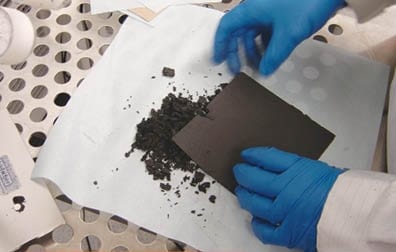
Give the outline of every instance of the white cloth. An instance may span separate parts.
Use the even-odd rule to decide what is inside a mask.
[[[317,227],[318,232],[317,237],[317,247],[319,252],[337,252],[341,251],[346,252],[352,251],[367,252],[396,252],[396,175],[387,174],[374,172],[352,170],[340,175],[330,192]],[[389,173],[396,174],[396,77],[390,90],[390,98],[388,114],[388,122],[387,145],[388,169]],[[346,0],[349,5],[353,8],[360,22],[369,19],[380,12],[389,5],[396,3],[394,0]]]
[[[354,251],[365,252],[387,252],[396,251],[396,218],[394,218],[396,210],[396,176],[377,172],[351,170],[339,176],[329,195],[323,210],[318,226],[317,247],[319,252],[350,252]]]
[[[353,9],[356,15],[359,22],[364,22],[372,18],[380,13],[387,7],[396,3],[396,0],[345,0],[349,6]]]

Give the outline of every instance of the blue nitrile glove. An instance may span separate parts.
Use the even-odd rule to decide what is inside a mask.
[[[239,185],[236,189],[236,194],[241,206],[253,215],[252,225],[254,233],[264,243],[301,249],[312,252],[316,250],[316,227],[329,192],[342,170],[328,165],[322,162],[309,159],[293,154],[281,151],[275,148],[257,147],[244,150],[241,155],[246,163],[237,164],[234,168],[234,174]]]
[[[269,75],[273,73],[290,54],[298,44],[320,29],[335,12],[346,4],[343,0],[246,0],[223,16],[217,29],[215,37],[214,52],[214,62],[220,63],[226,60],[230,69],[234,74],[240,72],[240,61],[238,55],[238,40],[241,39],[244,44],[247,57],[250,63],[259,69],[262,74]],[[262,42],[266,48],[263,59],[254,39],[261,34]]]

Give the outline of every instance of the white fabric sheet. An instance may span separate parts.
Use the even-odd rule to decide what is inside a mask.
[[[90,1],[91,7],[91,13],[94,14],[99,14],[101,13],[114,11],[121,10],[125,10],[140,7],[144,7],[144,5],[138,0],[114,0],[110,1],[102,0],[92,0]]]
[[[113,0],[109,1],[105,0],[91,0],[92,14],[96,14],[113,11],[119,10],[125,10],[140,7],[146,7],[150,9],[155,12],[158,12],[169,6],[173,5],[188,4],[213,3],[222,1],[220,0]]]
[[[139,225],[168,237],[182,241],[200,250],[207,251],[221,250],[244,251],[284,251],[288,249],[263,245],[253,234],[248,213],[240,209],[235,196],[216,183],[212,186],[207,194],[196,195],[192,189],[181,191],[183,197],[179,198],[170,193],[171,204],[160,190],[158,181],[154,181],[145,171],[144,165],[140,160],[142,153],[137,151],[128,158],[124,157],[134,139],[137,124],[148,115],[151,108],[158,108],[163,98],[176,87],[177,91],[203,94],[205,89],[212,94],[217,84],[230,81],[233,77],[226,69],[225,64],[214,66],[211,61],[214,32],[222,13],[214,10],[192,6],[174,6],[165,10],[153,21],[154,27],[129,19],[125,23],[101,60],[83,82],[57,121],[40,153],[33,176],[48,178],[57,184],[65,194],[79,204],[119,215]],[[336,138],[324,155],[324,160],[344,166],[369,167],[375,146],[386,88],[388,69],[384,66],[316,42],[308,42],[300,47],[272,78],[265,80],[249,69],[243,69],[281,97],[304,111],[315,120],[336,134]],[[174,68],[177,75],[173,78],[162,77],[161,71],[164,66]],[[178,185],[184,174],[174,172],[172,183]],[[216,204],[209,203],[208,198],[212,194],[217,196]],[[191,214],[191,210],[202,211],[203,217]]]

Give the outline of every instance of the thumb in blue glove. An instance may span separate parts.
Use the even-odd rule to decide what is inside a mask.
[[[214,52],[214,62],[220,63],[226,60],[230,69],[233,73],[238,73],[241,67],[240,60],[238,56],[238,40],[241,39],[244,45],[248,61],[254,66],[259,68],[260,72],[265,75],[271,75],[287,58],[298,44],[321,28],[326,22],[337,10],[345,5],[344,0],[305,0],[301,1],[291,0],[246,0],[223,16],[217,29],[215,37]],[[266,48],[263,58],[254,39],[261,35],[264,46]]]
[[[236,194],[242,208],[250,212],[253,216],[252,225],[254,233],[263,243],[302,249],[306,251],[316,251],[316,227],[328,194],[339,175],[343,170],[329,166],[322,162],[305,158],[273,148],[261,147],[246,149],[241,154],[246,163],[237,164],[234,168],[234,175],[239,185],[236,189]]]

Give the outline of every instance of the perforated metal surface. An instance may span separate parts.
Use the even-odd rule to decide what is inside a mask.
[[[33,158],[36,157],[50,130],[72,94],[81,83],[91,67],[98,61],[108,47],[126,16],[116,12],[94,16],[90,15],[90,6],[88,0],[72,0],[63,8],[56,11],[40,9],[35,9],[28,5],[23,4],[16,6],[13,1],[0,1],[1,5],[15,8],[27,14],[32,20],[37,36],[33,53],[25,62],[12,66],[0,65],[0,109],[7,108]],[[19,251],[45,251],[62,250],[85,251],[112,251],[117,252],[151,250],[161,251],[172,250],[183,250],[182,246],[169,241],[165,238],[145,231],[133,224],[114,216],[94,210],[83,208],[73,203],[54,186],[50,184],[50,189],[63,214],[67,224],[58,228],[48,235],[31,242],[22,247]],[[322,29],[312,38],[340,46],[352,51],[357,52],[367,51],[366,57],[377,58],[369,49],[381,40],[379,35],[367,39],[367,34],[362,34],[362,30],[378,32],[377,26],[357,26],[348,18],[337,15]],[[240,1],[206,5],[206,7],[227,11]],[[393,34],[386,34],[388,38]]]

